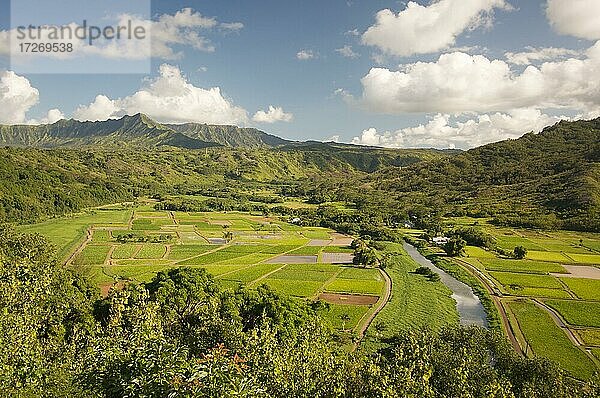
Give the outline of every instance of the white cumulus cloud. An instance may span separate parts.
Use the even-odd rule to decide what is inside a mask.
[[[285,112],[282,107],[269,106],[267,111],[260,110],[255,113],[252,120],[259,123],[269,123],[269,124],[277,122],[290,122],[293,118],[293,114]]]
[[[581,51],[574,50],[563,48],[557,48],[551,47],[545,48],[525,47],[526,51],[518,52],[508,52],[504,54],[508,62],[517,65],[528,65],[545,61],[560,60],[575,57],[579,57],[582,55]]]
[[[419,62],[402,66],[396,72],[385,68],[374,68],[361,80],[363,88],[362,99],[358,101],[373,111],[391,114],[410,112],[438,113],[451,113],[503,111],[521,108],[568,108],[580,111],[588,111],[600,108],[600,80],[592,78],[600,75],[600,41],[586,51],[583,59],[569,59],[544,63],[539,66],[530,65],[521,72],[513,70],[507,62],[500,60],[492,60],[480,55],[471,55],[458,52],[441,55],[436,62]]]
[[[112,117],[116,117],[120,109],[113,100],[104,95],[97,95],[94,101],[88,105],[80,105],[73,114],[73,117],[78,120],[87,121],[99,121],[106,120]]]
[[[600,2],[597,0],[548,0],[546,11],[546,15],[554,29],[559,33],[589,40],[600,40]]]
[[[52,124],[60,120],[65,118],[64,114],[59,109],[53,108],[55,109],[50,109],[47,113],[43,118],[39,120],[35,119],[31,119],[27,121],[27,124]]]
[[[474,118],[464,120],[447,114],[438,114],[432,117],[427,123],[394,131],[379,132],[374,128],[364,130],[360,136],[353,139],[352,144],[400,148],[455,148],[466,149],[510,138],[515,139],[528,132],[539,132],[545,127],[566,118],[547,115],[536,109],[518,109],[503,113],[482,114]]]
[[[425,6],[410,0],[404,10],[396,14],[392,10],[386,9],[379,11],[376,16],[376,23],[367,30],[362,36],[362,42],[367,45],[374,46],[386,53],[399,56],[432,53],[448,48],[454,45],[458,36],[466,30],[471,30],[484,25],[489,25],[494,9],[511,9],[506,0],[439,0]]]
[[[230,100],[223,96],[219,87],[205,89],[189,83],[178,67],[166,64],[162,64],[160,68],[158,77],[148,82],[143,88],[129,96],[117,99],[111,99],[105,96],[97,96],[93,103],[79,107],[73,116],[81,120],[100,120],[127,114],[143,113],[160,122],[167,123],[176,123],[195,122],[215,124],[245,124],[248,119],[247,110],[234,105]]]
[[[39,97],[39,92],[36,88],[32,87],[28,79],[18,75],[11,71],[0,71],[0,123],[7,124],[25,123],[26,114],[34,105],[38,103]]]

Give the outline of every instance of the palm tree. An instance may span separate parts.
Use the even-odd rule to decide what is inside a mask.
[[[227,230],[223,232],[223,237],[227,244],[228,243],[233,239],[233,232],[231,231]]]

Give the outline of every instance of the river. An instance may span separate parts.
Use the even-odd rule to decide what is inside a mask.
[[[413,246],[405,242],[403,246],[412,259],[416,261],[419,265],[427,267],[439,274],[442,282],[453,292],[452,297],[456,302],[457,310],[459,314],[460,324],[465,326],[470,325],[475,325],[487,327],[487,320],[484,308],[478,297],[474,294],[472,289],[467,285],[459,281],[435,265],[425,257]]]

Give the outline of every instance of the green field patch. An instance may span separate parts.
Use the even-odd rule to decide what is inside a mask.
[[[160,230],[160,227],[164,225],[173,225],[173,223],[170,219],[142,218],[138,218],[133,221],[131,228],[136,231],[156,231]]]
[[[111,245],[87,245],[77,256],[74,260],[73,265],[99,265],[104,264],[105,261],[111,248]]]
[[[354,253],[354,249],[350,248],[351,247],[337,246],[326,246],[322,249],[324,253]]]
[[[143,244],[142,249],[135,255],[136,259],[159,259],[163,257],[166,252],[166,246],[161,244]]]
[[[587,302],[571,300],[566,301],[560,300],[547,300],[546,303],[560,313],[563,318],[571,325],[589,327],[595,327],[600,328],[600,302]]]
[[[155,275],[159,272],[167,269],[168,267],[166,265],[157,264],[153,265],[133,265],[107,268],[106,272],[118,279],[134,280],[140,282],[148,282],[153,279]]]
[[[228,246],[222,249],[221,252],[228,252],[244,254],[256,253],[260,252],[266,248],[266,246],[262,245],[239,244],[233,244],[235,245]]]
[[[530,297],[549,298],[570,299],[571,297],[567,291],[559,289],[546,288],[536,287],[526,287],[516,288],[508,286],[505,286],[507,293],[518,296]]]
[[[92,243],[104,243],[109,242],[112,238],[109,231],[107,230],[94,230],[93,232],[92,239]]]
[[[340,270],[340,266],[331,264],[311,263],[313,264],[289,264],[285,266],[285,269],[292,270],[296,270],[300,271],[307,270],[329,273],[334,273]]]
[[[329,308],[319,312],[319,315],[332,327],[336,329],[343,329],[347,330],[355,328],[360,320],[366,313],[369,309],[369,306],[361,306],[337,304],[329,304]],[[344,321],[345,316],[348,316],[348,320]]]
[[[531,238],[530,240],[539,246],[545,251],[560,252],[571,252],[578,253],[583,250],[584,254],[586,249],[581,247],[578,241],[571,239],[563,233],[558,232],[553,234],[552,233],[552,237],[547,237]]]
[[[598,359],[600,362],[600,348],[592,348],[591,351],[594,357]]]
[[[593,300],[600,301],[600,280],[587,279],[579,278],[561,278],[561,281],[568,286],[568,288],[580,298],[586,300]]]
[[[216,277],[219,276],[233,272],[241,269],[245,267],[244,265],[210,265],[208,266],[202,266],[199,268],[204,268],[207,272]]]
[[[291,296],[304,297],[309,297],[315,295],[320,288],[322,283],[318,281],[303,281],[293,280],[273,279],[270,277],[260,281],[260,284],[266,284],[277,291]]]
[[[237,281],[245,284],[252,282],[265,275],[281,267],[283,265],[275,264],[259,264],[246,268],[245,268],[227,275],[223,276],[223,278],[228,280]]]
[[[95,285],[98,286],[104,284],[112,283],[115,279],[109,273],[104,271],[106,267],[98,265],[91,266],[81,267],[77,270]]]
[[[538,245],[532,241],[528,239],[517,236],[496,236],[498,246],[504,249],[511,250],[518,246],[524,246],[527,250],[534,251],[544,251],[544,248]]]
[[[222,231],[224,230],[223,226],[209,223],[204,221],[200,221],[195,223],[194,224],[198,230],[205,231]]]
[[[127,259],[132,258],[140,246],[136,244],[121,244],[116,246],[111,256],[112,259]]]
[[[483,258],[490,259],[494,259],[498,257],[494,254],[494,253],[476,246],[467,246],[465,249],[465,255],[468,257]]]
[[[379,281],[383,281],[383,277],[378,269],[370,269],[354,267],[343,267],[342,271],[337,278],[344,279],[366,280]]]
[[[323,248],[324,247],[318,246],[305,246],[297,249],[289,253],[286,254],[291,255],[298,255],[302,256],[317,255],[320,253]]]
[[[580,263],[589,264],[600,265],[600,254],[584,254],[566,253],[566,255],[574,260],[575,262]]]
[[[583,352],[573,345],[565,334],[554,322],[548,313],[530,302],[509,302],[508,306],[515,316],[519,326],[530,346],[536,355],[547,358],[556,362],[569,372],[575,377],[586,380],[591,377],[596,368],[594,364]]]
[[[309,239],[322,240],[326,240],[330,239],[330,230],[325,228],[315,227],[304,227],[306,228],[302,228],[301,232],[303,236]]]
[[[540,251],[534,251],[532,250],[527,253],[526,258],[531,260],[540,261],[545,261],[559,263],[572,263],[572,260],[561,253],[554,252]]]
[[[158,211],[154,210],[156,211],[136,211],[135,213],[135,217],[138,218],[169,218],[169,213],[165,211]]]
[[[265,248],[265,246],[257,245],[231,245],[214,252],[209,253],[178,263],[180,265],[203,265],[230,261],[237,258],[245,256],[249,254],[256,253]]]
[[[480,259],[480,261],[484,266],[486,270],[494,271],[513,272],[533,273],[537,274],[560,273],[568,273],[560,264],[556,263],[539,261],[521,260],[486,259]]]
[[[562,285],[558,279],[552,276],[546,275],[540,275],[519,273],[497,272],[489,272],[489,274],[501,284],[505,286],[536,287],[555,289],[562,289]]]
[[[314,270],[306,266],[304,269],[298,269],[294,267],[290,268],[286,267],[279,271],[271,275],[269,278],[275,279],[279,279],[301,281],[316,281],[325,282],[334,276],[336,271],[326,271]]]
[[[202,254],[206,252],[214,249],[216,247],[209,245],[200,245],[185,244],[181,245],[172,245],[168,257],[169,259],[178,260],[182,260]]]
[[[293,250],[297,248],[298,246],[299,245],[295,245],[291,244],[293,245],[279,245],[269,246],[262,250],[261,249],[261,253],[268,254],[276,255],[288,252]]]
[[[211,264],[234,259],[245,255],[244,253],[226,252],[221,250],[211,253],[203,254],[203,255],[179,262],[178,265],[204,265]]]
[[[142,266],[140,267],[149,266],[165,266],[174,265],[173,261],[168,260],[164,259],[125,259],[121,260],[115,260],[117,267],[124,266]]]
[[[272,256],[271,254],[251,253],[252,254],[243,255],[239,257],[235,257],[234,259],[230,259],[224,260],[217,264],[230,264],[249,265],[256,264],[271,258]]]
[[[185,244],[207,244],[206,238],[205,240],[203,236],[202,236],[192,231],[179,231],[179,235],[181,239],[181,241]]]
[[[600,348],[600,329],[580,329],[576,331],[582,339],[586,345],[591,346],[595,346]]]
[[[367,280],[347,279],[336,278],[336,279],[326,285],[325,290],[330,292],[345,293],[355,294],[378,295],[382,293],[384,286],[384,281]]]

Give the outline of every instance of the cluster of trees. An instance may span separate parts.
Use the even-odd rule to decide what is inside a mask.
[[[378,253],[376,249],[370,246],[368,241],[362,238],[358,238],[353,240],[350,247],[354,249],[354,256],[353,263],[357,265],[362,265],[366,267],[374,267],[380,264]]]
[[[304,303],[281,296],[268,288],[224,290],[204,270],[182,268],[159,274],[147,284],[128,284],[122,289],[113,289],[107,298],[101,299],[84,278],[59,265],[46,241],[39,236],[19,234],[8,228],[0,228],[0,389],[5,396],[26,397],[42,396],[55,397],[353,397],[538,397],[557,398],[598,396],[600,389],[596,384],[574,382],[553,364],[537,359],[522,359],[514,353],[501,335],[477,328],[448,328],[437,334],[424,331],[414,331],[383,341],[382,348],[374,352],[357,351],[350,354],[338,343],[318,315],[319,304]]]
[[[421,275],[425,276],[428,280],[432,282],[436,282],[440,280],[440,278],[439,274],[427,267],[421,266],[415,270],[415,273]]]

